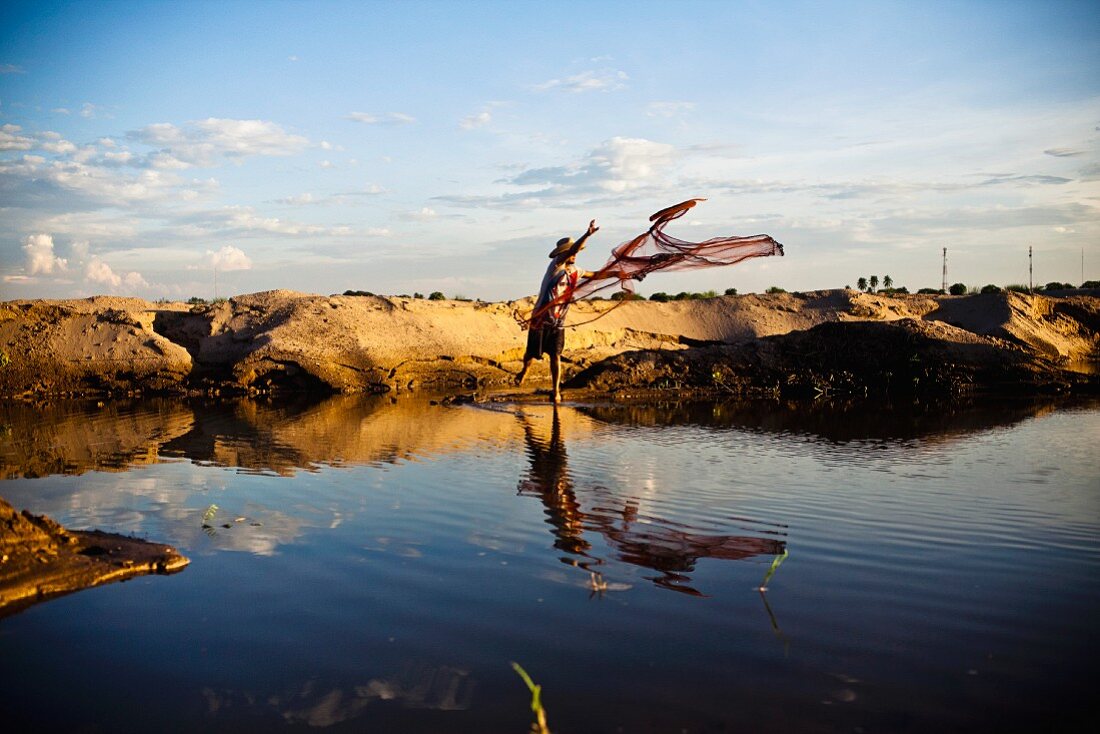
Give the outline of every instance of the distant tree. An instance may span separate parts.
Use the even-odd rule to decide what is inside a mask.
[[[641,300],[641,297],[632,292],[620,290],[612,294],[609,298],[614,301],[620,301]]]
[[[768,288],[764,291],[768,294],[777,294],[786,293],[787,291],[780,287],[776,286],[772,286]]]
[[[424,295],[423,294],[418,292],[414,292],[413,297],[415,299],[423,299]]]
[[[1001,288],[996,285],[992,284],[987,284],[980,289],[980,293],[984,294],[995,293],[1001,293]]]
[[[890,275],[885,275],[882,281],[882,284],[885,289],[891,289],[893,286],[893,280]]]
[[[908,294],[909,292],[907,287],[904,286],[893,289],[893,293],[898,294]]]
[[[692,294],[685,291],[683,291],[672,297],[672,300],[680,301],[681,300],[690,300]]]
[[[1056,290],[1067,290],[1074,289],[1073,285],[1069,283],[1064,283],[1055,281],[1053,282],[1047,283],[1044,289],[1049,291]]]
[[[866,291],[868,287],[868,280],[862,276],[857,279],[857,289],[861,291]]]
[[[716,298],[718,294],[716,290],[708,290],[699,294],[700,298],[705,299],[709,299]]]
[[[1005,287],[1005,290],[1015,292],[1022,293],[1026,293],[1030,290],[1028,286],[1023,284],[1010,284]]]
[[[930,288],[926,287],[918,289],[918,294],[942,294],[942,289]]]
[[[967,292],[967,286],[962,283],[954,283],[949,288],[949,293],[952,295],[965,295]]]
[[[876,291],[878,286],[879,280],[877,275],[872,275],[869,279],[869,291]]]
[[[1086,289],[1100,288],[1100,281],[1096,280],[1089,280],[1082,283],[1081,288]]]
[[[724,295],[729,296],[736,296],[737,294],[737,289],[735,288],[728,288],[724,291]]]
[[[673,299],[666,293],[664,292],[657,292],[652,294],[649,298],[650,301],[661,302],[668,302]]]
[[[439,291],[434,291],[429,295],[428,300],[436,301],[441,300],[445,300],[445,297],[443,293]]]
[[[202,297],[193,296],[188,299],[187,303],[191,305],[203,305],[207,302]]]
[[[374,296],[375,294],[371,292],[362,290],[346,290],[342,295],[349,296]]]

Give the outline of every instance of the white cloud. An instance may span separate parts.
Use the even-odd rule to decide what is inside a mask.
[[[14,64],[0,64],[0,74],[22,74],[27,72],[21,67]]]
[[[65,154],[74,152],[78,149],[72,142],[62,139],[41,143],[40,148],[48,152],[59,154]]]
[[[673,118],[692,111],[696,108],[696,104],[692,102],[682,101],[656,101],[651,103],[647,106],[646,113],[650,117]]]
[[[29,275],[43,274],[48,275],[65,271],[67,264],[67,260],[56,256],[54,252],[54,244],[52,236],[48,234],[34,234],[26,237],[22,248],[26,256],[25,269]]]
[[[97,117],[98,114],[101,108],[100,107],[89,102],[85,102],[81,107],[79,114],[81,117],[90,119]]]
[[[0,129],[0,151],[17,150],[29,150],[34,147],[34,139],[17,134],[23,129],[20,126],[12,124],[4,124]]]
[[[1088,152],[1087,151],[1078,149],[1064,148],[1051,148],[1043,151],[1044,154],[1055,157],[1074,157],[1084,155]]]
[[[296,55],[292,55],[288,56],[288,61],[292,62],[296,62],[299,61],[299,57]]]
[[[116,289],[123,287],[128,290],[132,291],[142,288],[148,288],[149,284],[140,273],[133,271],[128,272],[121,276],[114,272],[108,264],[97,257],[93,257],[85,266],[84,277],[86,282],[100,284]]]
[[[63,107],[60,107],[51,109],[52,113],[64,115],[66,116],[71,115],[71,110]]]
[[[400,124],[411,124],[417,121],[413,116],[403,113],[395,112],[378,114],[374,113],[360,112],[352,112],[345,116],[345,119],[365,124],[387,124],[391,125]]]
[[[468,130],[483,127],[491,123],[492,119],[491,113],[487,110],[482,111],[467,117],[460,121],[460,128]]]
[[[276,200],[276,203],[299,206],[315,203],[317,200],[312,194],[307,192],[294,196],[287,197]]]
[[[222,271],[231,271],[248,270],[252,268],[252,262],[242,250],[233,246],[226,245],[216,252],[208,250],[204,259],[204,265]]]
[[[511,179],[510,183],[521,185],[547,185],[555,187],[596,189],[616,193],[637,188],[651,182],[675,161],[676,152],[674,146],[638,138],[614,137],[604,142],[580,161],[572,165],[527,170]]]
[[[415,221],[430,221],[439,217],[439,213],[429,207],[424,207],[419,210],[405,213],[404,218]]]
[[[212,118],[208,118],[177,126],[171,123],[156,123],[128,133],[128,137],[151,146],[160,147],[160,151],[150,157],[150,165],[159,168],[178,168],[216,165],[220,158],[238,159],[250,156],[281,156],[294,154],[304,149],[309,143],[307,138],[289,133],[271,121]]]
[[[326,159],[319,162],[318,166],[323,169],[332,169],[336,166],[331,161]]]
[[[624,71],[604,70],[597,71],[591,70],[561,79],[552,79],[533,86],[536,91],[560,90],[572,93],[581,93],[599,91],[611,91],[623,88],[629,77]]]

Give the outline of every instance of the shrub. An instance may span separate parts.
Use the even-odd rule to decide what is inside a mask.
[[[1054,281],[1049,283],[1044,286],[1044,290],[1065,290],[1074,289],[1073,284]]]
[[[921,288],[918,290],[918,294],[941,294],[944,292],[940,289],[930,288]]]
[[[980,289],[980,293],[984,294],[993,293],[1000,293],[1002,289],[994,284],[987,284]]]
[[[1089,280],[1082,283],[1081,288],[1086,289],[1096,288],[1100,288],[1100,281],[1096,280]]]
[[[429,295],[428,300],[436,301],[441,300],[445,300],[445,297],[443,293],[439,291],[434,291]]]
[[[768,294],[777,294],[786,293],[787,291],[781,287],[775,286],[770,286],[765,292]]]
[[[663,302],[661,303],[668,302],[673,299],[666,293],[664,292],[657,292],[652,294],[649,298],[650,301]]]
[[[1005,290],[1010,291],[1022,293],[1026,293],[1030,290],[1027,285],[1019,284],[1010,284],[1005,287]]]
[[[186,303],[192,305],[205,305],[206,301],[202,297],[193,296],[188,299]]]
[[[346,290],[342,295],[349,296],[354,296],[365,297],[374,296],[375,294],[371,292],[367,291],[359,290]]]
[[[633,300],[641,298],[633,293],[626,291],[617,291],[609,297],[611,301]]]
[[[727,288],[724,292],[725,297],[726,296],[736,296],[737,294],[737,289],[735,288]]]
[[[949,293],[952,295],[965,295],[967,292],[967,286],[962,283],[954,283],[949,288]]]
[[[414,292],[413,297],[415,299],[423,299],[424,295],[423,294],[418,292]]]
[[[681,292],[672,297],[672,300],[680,301],[683,300],[690,300],[691,294],[685,291],[686,292]]]

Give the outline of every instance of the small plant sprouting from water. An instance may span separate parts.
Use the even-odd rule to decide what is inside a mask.
[[[203,513],[202,520],[202,527],[205,532],[212,537],[214,536],[216,532],[211,524],[219,509],[218,505],[214,504],[210,504]]]
[[[768,584],[780,565],[785,561],[788,556],[788,551],[784,548],[782,554],[776,556],[773,560],[758,589],[761,592],[767,592]]]
[[[547,724],[546,712],[541,703],[541,685],[535,684],[527,672],[517,662],[512,662],[511,666],[523,680],[529,689],[532,695],[531,704],[531,709],[535,716],[535,720],[532,724],[530,730],[534,734],[551,734]]]

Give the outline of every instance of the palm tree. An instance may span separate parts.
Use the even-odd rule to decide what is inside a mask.
[[[867,279],[861,276],[857,281],[857,288],[861,291],[867,291]]]
[[[885,275],[882,282],[885,289],[890,289],[893,285],[893,280],[889,275]]]
[[[869,281],[870,291],[875,291],[877,288],[879,280],[877,275],[871,275]]]

